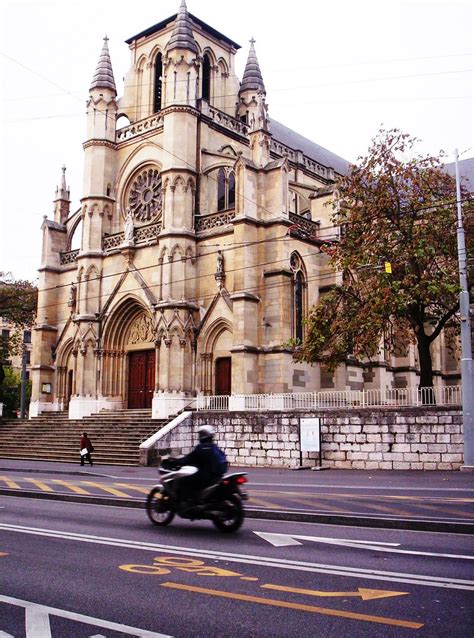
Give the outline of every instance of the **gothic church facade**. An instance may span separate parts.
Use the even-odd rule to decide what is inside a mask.
[[[42,259],[32,367],[33,392],[29,415],[68,409],[71,418],[79,418],[106,408],[152,408],[154,416],[168,416],[190,404],[196,395],[257,394],[404,386],[416,383],[416,362],[411,351],[392,361],[382,360],[368,372],[355,364],[341,366],[334,375],[312,366],[293,363],[289,339],[303,337],[305,312],[336,280],[320,245],[338,235],[329,222],[331,196],[336,177],[349,169],[346,161],[268,117],[267,94],[252,40],[242,81],[235,76],[234,61],[240,46],[188,12],[183,0],[177,14],[128,39],[132,62],[119,100],[106,39],[91,86],[87,110],[87,138],[84,144],[84,188],[79,210],[72,212],[64,172],[55,197],[54,220],[44,219]]]

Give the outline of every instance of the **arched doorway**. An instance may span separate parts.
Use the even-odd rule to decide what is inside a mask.
[[[102,395],[115,402],[120,402],[124,408],[133,409],[151,408],[153,396],[155,389],[155,341],[152,315],[136,298],[128,297],[119,304],[110,314],[109,319],[104,329],[104,336],[102,352],[102,370],[101,381]]]
[[[215,365],[215,395],[231,395],[231,357],[221,357],[216,360]]]

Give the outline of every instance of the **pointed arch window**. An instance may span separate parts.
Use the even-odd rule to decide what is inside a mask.
[[[294,285],[294,297],[295,319],[295,338],[302,342],[303,340],[303,300],[304,278],[300,270],[295,276]]]
[[[229,173],[228,182],[228,208],[232,208],[235,207],[235,174],[232,172]]]
[[[158,53],[155,58],[154,73],[154,93],[153,112],[157,112],[161,110],[162,104],[162,71],[163,67],[162,62],[162,54]]]
[[[217,188],[217,210],[221,211],[235,207],[235,175],[233,171],[227,170],[227,171],[223,168],[218,170]]]
[[[218,189],[217,200],[218,198],[217,207],[218,211],[225,210],[226,206],[225,205],[225,194],[226,186],[225,171],[221,168],[218,173]]]
[[[211,84],[211,62],[208,54],[205,54],[203,59],[202,70],[202,98],[210,102]]]
[[[303,262],[299,254],[295,252],[290,256],[290,266],[293,273],[292,299],[293,311],[293,317],[292,336],[300,342],[304,340],[304,320],[307,306],[306,299],[307,286]]]

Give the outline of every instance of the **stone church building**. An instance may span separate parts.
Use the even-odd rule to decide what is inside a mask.
[[[329,226],[329,206],[336,177],[349,170],[348,162],[269,117],[266,90],[252,39],[242,80],[237,79],[233,64],[241,46],[188,12],[183,0],[178,13],[128,39],[132,63],[119,99],[106,38],[89,92],[84,160],[84,186],[79,210],[72,212],[64,171],[54,204],[54,220],[44,219],[37,322],[34,331],[32,366],[33,392],[29,415],[68,409],[71,418],[79,418],[106,408],[152,408],[154,416],[168,416],[191,404],[196,395],[260,394],[405,386],[416,384],[416,360],[412,351],[382,360],[368,370],[356,364],[341,366],[333,375],[318,366],[294,364],[288,340],[303,337],[305,312],[336,280],[320,247],[326,241],[337,238],[338,229]],[[434,359],[440,382],[457,373],[456,361],[444,360],[439,353]]]

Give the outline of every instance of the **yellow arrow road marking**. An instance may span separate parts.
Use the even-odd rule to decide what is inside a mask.
[[[62,485],[66,487],[77,494],[90,495],[90,492],[87,491],[82,488],[75,485],[69,482],[61,480],[55,479],[54,478],[52,482],[53,482],[57,484]]]
[[[9,488],[14,489],[21,489],[19,485],[17,483],[10,479],[6,477],[2,476],[0,476],[0,480],[4,481]]]
[[[151,488],[146,488],[134,485],[132,485],[124,483],[114,483],[114,485],[116,485],[120,487],[124,487],[133,491],[137,491],[141,493],[147,494],[150,492]]]
[[[363,600],[370,600],[384,598],[407,595],[410,593],[408,592],[403,592],[384,590],[358,588],[358,591],[350,592],[333,592],[296,588],[271,584],[265,584],[260,586],[261,588],[307,595],[321,597],[359,597]]]
[[[314,606],[310,605],[295,603],[274,599],[270,599],[254,596],[204,588],[170,582],[165,582],[160,586],[173,589],[231,599],[259,604],[315,613],[323,615],[339,617],[407,628],[410,629],[418,629],[424,626],[424,623],[419,623],[380,616],[369,615]]]
[[[87,481],[83,481],[82,484],[91,486],[102,490],[111,494],[115,496],[129,498],[129,495],[122,491],[120,491],[112,487],[99,483]]]
[[[35,479],[27,478],[22,479],[24,480],[32,483],[42,490],[48,492],[53,492],[54,490],[48,485],[42,481]]]

